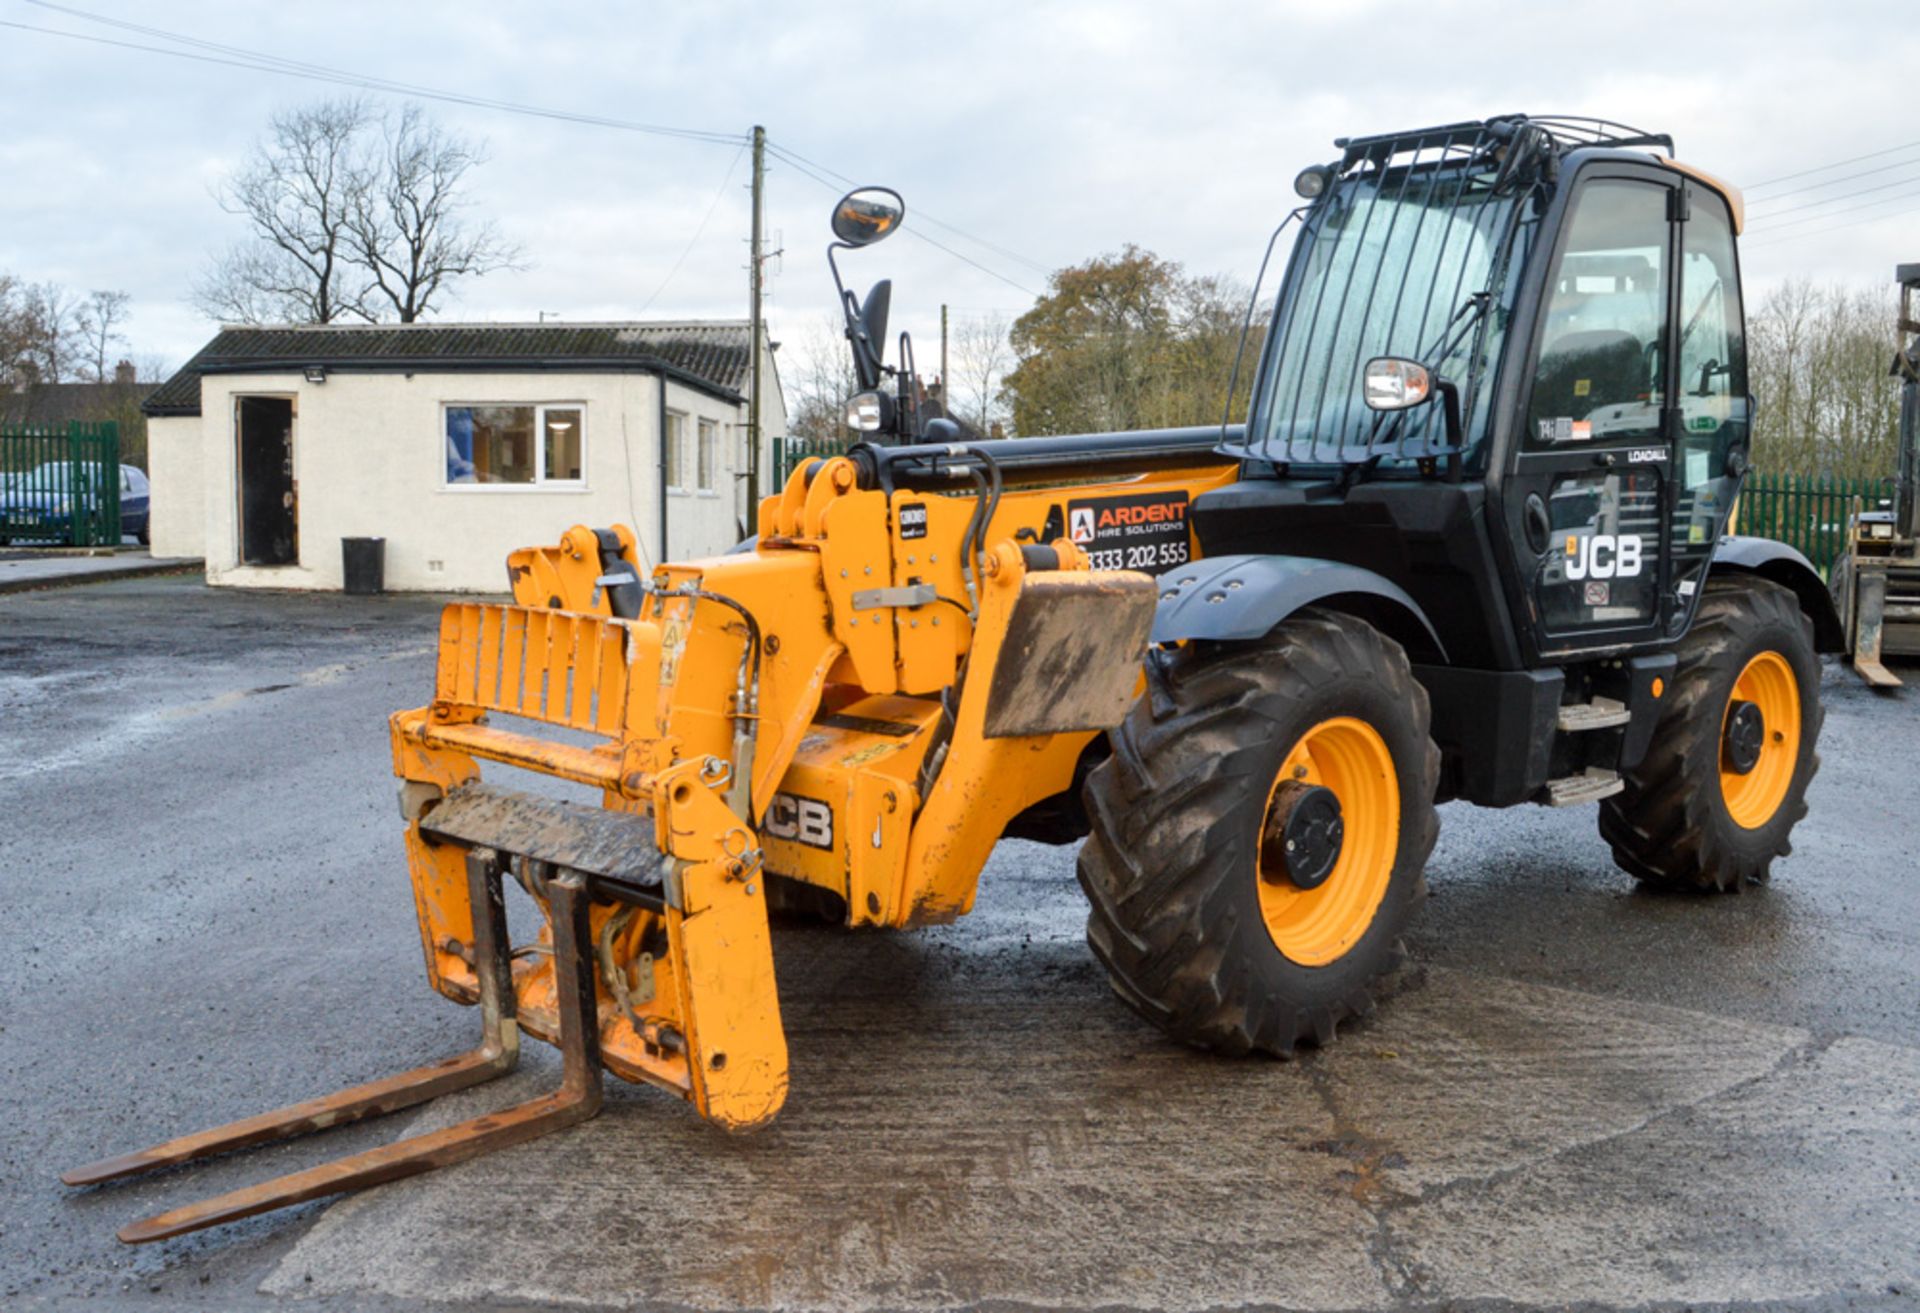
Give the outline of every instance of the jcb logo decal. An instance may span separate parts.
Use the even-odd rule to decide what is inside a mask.
[[[831,807],[824,801],[786,793],[776,793],[766,815],[764,828],[770,836],[821,849],[831,849],[833,845],[833,815]]]
[[[1643,546],[1641,538],[1635,534],[1622,536],[1594,534],[1586,536],[1568,535],[1565,545],[1567,561],[1566,576],[1571,581],[1637,576],[1642,570]]]

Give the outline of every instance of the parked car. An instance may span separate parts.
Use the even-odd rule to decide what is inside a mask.
[[[98,513],[101,492],[88,477],[96,467],[54,461],[26,471],[0,476],[0,546],[16,540],[74,543],[77,507],[81,521]],[[131,534],[142,544],[150,542],[150,482],[137,466],[119,465],[118,490],[122,535]]]

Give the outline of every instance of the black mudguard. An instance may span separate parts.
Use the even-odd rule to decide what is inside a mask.
[[[1791,589],[1798,599],[1802,609],[1813,622],[1817,652],[1843,652],[1846,647],[1846,635],[1827,583],[1804,555],[1789,545],[1771,539],[1729,534],[1718,541],[1711,560],[1710,574],[1717,575],[1739,572],[1756,575]]]
[[[1305,606],[1322,605],[1364,619],[1400,643],[1415,661],[1445,663],[1445,651],[1430,621],[1409,593],[1382,575],[1360,567],[1324,559],[1278,555],[1226,555],[1196,560],[1159,576],[1160,595],[1150,641],[1157,644],[1193,639],[1224,641],[1258,639]]]

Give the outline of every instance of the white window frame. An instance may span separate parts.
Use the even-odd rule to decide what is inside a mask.
[[[475,493],[493,494],[550,492],[583,493],[590,491],[586,473],[588,458],[588,405],[585,401],[451,400],[439,403],[439,449],[440,491],[460,494]],[[453,409],[475,409],[480,408],[531,408],[534,412],[534,446],[535,480],[527,483],[454,482],[447,477],[447,413]],[[572,410],[578,412],[580,425],[579,444],[583,476],[578,479],[551,479],[546,476],[546,414],[547,410]]]
[[[717,497],[724,453],[720,422],[714,418],[702,416],[696,419],[694,451],[695,457],[695,480],[699,496]],[[704,478],[700,467],[704,462]]]
[[[688,459],[687,436],[689,421],[693,418],[689,412],[668,408],[661,437],[664,454],[668,443],[672,442],[672,454],[676,459],[666,462],[670,467],[677,466],[677,475],[681,483],[667,482],[666,491],[671,494],[683,496],[692,495],[693,487],[685,481],[691,467]],[[674,420],[679,420],[678,433],[674,433]],[[663,478],[668,477],[663,470]]]

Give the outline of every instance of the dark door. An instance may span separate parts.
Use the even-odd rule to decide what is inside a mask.
[[[293,468],[293,402],[287,397],[240,397],[238,404],[241,563],[248,565],[274,566],[298,563],[297,509]]]
[[[1508,538],[1537,652],[1555,655],[1653,640],[1662,630],[1672,436],[1671,340],[1676,186],[1648,175],[1587,176],[1573,197],[1541,305],[1523,417],[1503,490]]]
[[[1739,273],[1731,214],[1725,201],[1711,190],[1688,184],[1679,263],[1676,325],[1676,406],[1678,424],[1673,467],[1669,634],[1683,633],[1697,607],[1713,549],[1725,527],[1742,477],[1748,467],[1751,415]]]

